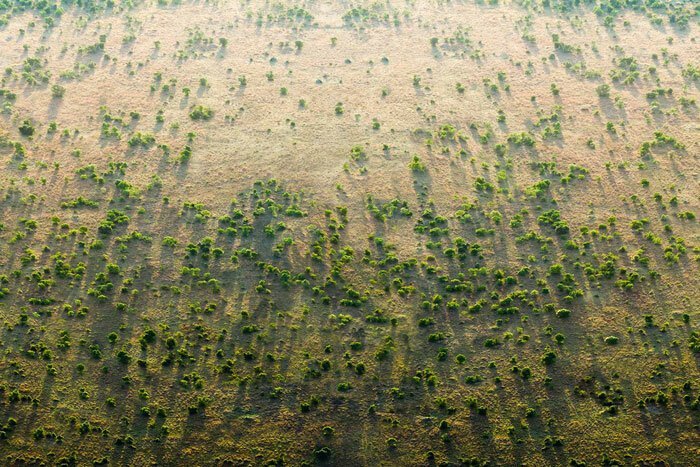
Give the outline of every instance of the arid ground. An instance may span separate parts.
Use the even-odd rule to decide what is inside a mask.
[[[468,0],[464,1],[0,0],[0,465],[339,465],[343,466],[498,465],[698,465],[700,457],[700,61],[700,4],[691,0]]]

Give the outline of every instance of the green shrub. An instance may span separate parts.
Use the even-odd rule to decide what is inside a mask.
[[[51,94],[53,98],[55,98],[59,99],[63,97],[64,97],[65,93],[65,87],[64,87],[60,85],[56,84],[51,87]]]
[[[193,120],[210,120],[213,116],[213,110],[210,108],[203,105],[195,105],[190,109],[189,117]]]
[[[152,134],[146,133],[136,132],[128,141],[128,145],[131,147],[135,147],[139,146],[144,148],[153,145],[155,142],[155,138]]]
[[[21,135],[26,137],[30,137],[35,134],[35,129],[30,120],[24,120],[18,129]]]
[[[558,318],[566,318],[570,316],[571,312],[570,310],[562,308],[562,309],[557,310],[555,313]]]
[[[408,166],[412,171],[417,172],[423,172],[427,169],[425,165],[417,155],[414,155],[411,161]]]
[[[607,84],[600,84],[596,89],[596,92],[600,98],[608,98],[610,95],[610,86]]]

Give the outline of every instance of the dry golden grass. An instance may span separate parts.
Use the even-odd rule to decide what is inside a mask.
[[[681,29],[659,9],[660,25],[634,10],[620,12],[611,29],[587,6],[562,13],[510,3],[486,6],[480,2],[189,2],[165,6],[148,1],[95,13],[71,7],[47,30],[35,11],[14,12],[0,30],[0,69],[7,70],[0,86],[17,97],[0,96],[0,156],[4,164],[0,176],[0,279],[9,291],[0,301],[0,389],[0,453],[7,464],[74,462],[81,465],[104,459],[115,465],[266,465],[269,460],[347,465],[457,465],[472,458],[498,465],[566,465],[573,461],[689,465],[700,455],[698,353],[690,347],[698,330],[700,228],[692,214],[700,215],[698,76],[697,14]],[[219,218],[240,209],[254,227],[251,235],[226,236]],[[376,219],[368,199],[380,207],[394,199],[405,201],[412,214]],[[546,210],[558,210],[571,229],[561,237],[537,219]],[[550,267],[561,263],[582,296],[569,300]],[[44,84],[30,85],[23,70],[34,56],[51,77]],[[633,58],[640,75],[630,84],[611,80],[626,57]],[[69,279],[57,275],[56,253],[72,265],[85,262],[85,274]],[[75,173],[92,164],[99,175],[109,171],[109,163],[127,163],[124,173],[105,174],[103,184]],[[108,235],[97,230],[111,208],[131,218]],[[363,6],[389,20],[346,22],[344,13]],[[314,18],[305,23],[273,20],[289,7],[303,8]],[[513,315],[493,309],[502,298],[525,290]],[[449,256],[459,237],[481,248],[481,255]],[[680,144],[653,144],[649,158],[639,152],[659,131]],[[509,136],[524,132],[534,137],[534,147],[508,143]],[[553,240],[545,245],[516,239],[530,230]],[[82,196],[98,205],[68,210],[60,205]],[[141,148],[128,143],[136,133],[153,135],[154,143]],[[471,281],[472,291],[446,291],[449,280]],[[444,215],[434,236],[415,226]],[[211,214],[199,222],[185,203],[198,203]],[[623,394],[617,413],[606,413],[606,398]],[[201,241],[208,236],[222,256],[208,258]],[[543,179],[551,183],[540,198],[530,195],[532,186]],[[615,255],[614,278],[601,275],[609,255]],[[348,289],[359,291],[363,304],[347,307]],[[213,111],[210,119],[192,119],[195,105]],[[629,289],[615,285],[637,271],[641,278]],[[100,297],[91,295],[103,279],[114,286]],[[554,162],[559,173],[541,172],[534,164]],[[36,131],[29,139],[18,131],[26,119]],[[553,35],[580,52],[556,50]],[[662,392],[670,402],[637,404]],[[471,220],[460,223],[464,203],[472,203]],[[151,240],[117,240],[136,230]],[[556,362],[546,366],[541,359],[548,350],[556,351]],[[478,180],[493,184],[491,193],[476,191]],[[54,83],[66,88],[62,98],[51,96]],[[193,373],[204,379],[202,388],[186,381]],[[281,282],[280,269],[293,274],[290,286]],[[177,162],[185,146],[192,149],[190,160]],[[380,308],[387,322],[366,319]],[[61,349],[62,331],[69,332],[71,346]],[[132,357],[128,365],[118,362],[121,348]],[[252,248],[260,256],[248,260],[240,248]],[[542,136],[557,121],[562,134]],[[344,247],[355,250],[352,259],[340,261]],[[567,320],[554,315],[562,307],[573,311]],[[392,266],[412,259],[417,265],[401,270]],[[65,306],[90,309],[77,318]],[[183,274],[183,267],[198,268],[198,278]],[[596,92],[603,83],[610,86],[609,98]],[[499,282],[498,269],[518,283]],[[428,336],[440,331],[446,339],[430,343]],[[38,296],[53,300],[43,306],[29,301]],[[414,285],[413,293],[399,294],[400,285]],[[408,168],[415,155],[425,170]],[[499,338],[500,346],[484,347],[488,338]],[[98,344],[103,356],[92,358],[92,344]],[[393,251],[398,261],[377,264]],[[659,89],[673,91],[655,98],[647,94]],[[167,236],[179,242],[175,248],[162,244]],[[148,328],[158,336],[142,345]],[[647,218],[639,233],[630,223]],[[71,79],[64,72],[88,66]],[[114,124],[120,137],[104,137]],[[13,390],[31,400],[13,401]],[[275,252],[285,237],[294,243]],[[120,271],[99,275],[115,263]],[[209,401],[192,413],[199,397]],[[104,50],[84,51],[102,41]],[[482,311],[468,310],[483,299]],[[510,225],[522,212],[522,226]],[[21,219],[37,220],[35,230]],[[15,142],[27,150],[18,157]],[[327,460],[320,448],[333,448]]]

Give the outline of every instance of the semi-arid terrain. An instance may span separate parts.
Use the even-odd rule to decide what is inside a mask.
[[[699,465],[700,451],[700,4],[693,0],[391,0],[381,1],[281,0],[0,0],[0,465],[151,465],[530,466]]]

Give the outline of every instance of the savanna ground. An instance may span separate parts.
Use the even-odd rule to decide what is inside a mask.
[[[152,0],[0,0],[0,191],[0,452],[3,465],[697,465],[700,458],[700,239],[699,118],[700,75],[699,6],[694,1],[472,1],[300,2]]]

